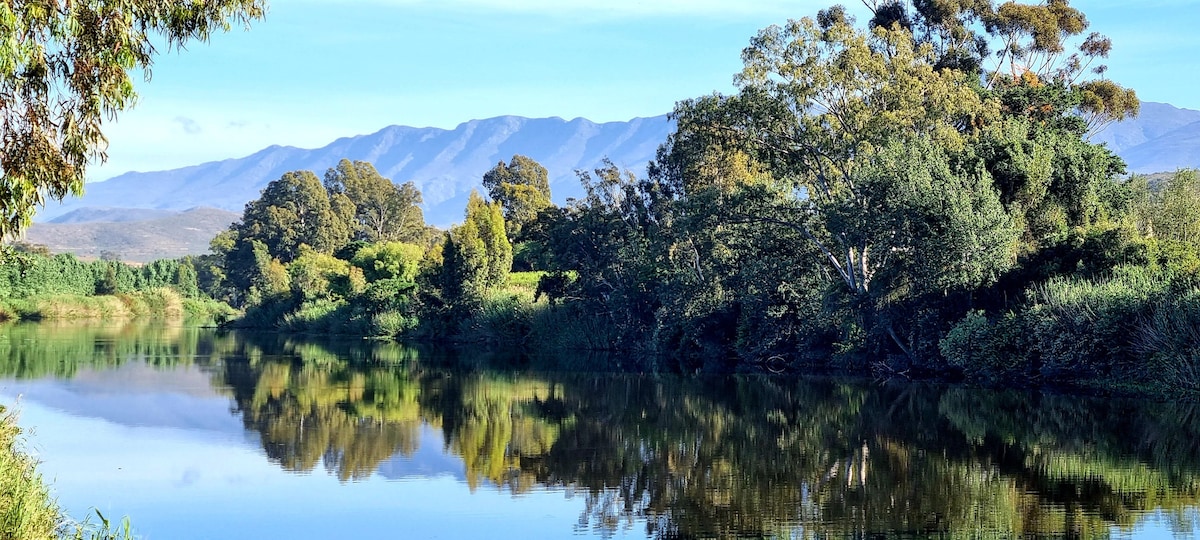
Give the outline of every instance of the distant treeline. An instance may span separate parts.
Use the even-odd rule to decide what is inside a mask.
[[[229,317],[233,309],[211,299],[200,290],[197,272],[191,258],[155,261],[145,265],[137,266],[111,260],[82,261],[70,254],[51,255],[41,246],[16,243],[0,250],[0,320],[29,319],[97,319],[149,316],[162,317],[194,316],[209,319]]]
[[[52,255],[35,247],[17,243],[16,247],[9,247],[0,266],[0,300],[29,298],[37,296],[62,295],[93,296],[99,294],[127,293],[169,287],[188,297],[198,297],[200,293],[196,270],[190,259],[174,260],[158,260],[145,265],[136,266],[110,260],[83,261],[70,254]]]

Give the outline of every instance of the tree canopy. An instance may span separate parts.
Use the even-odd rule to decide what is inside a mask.
[[[523,155],[514,155],[508,164],[502,161],[484,174],[482,182],[491,200],[499,203],[502,207],[509,237],[516,238],[524,227],[537,217],[538,212],[551,206],[551,194],[548,179],[548,171],[536,161]]]
[[[344,195],[354,207],[355,237],[369,242],[390,241],[413,241],[421,237],[425,225],[422,212],[418,205],[422,202],[422,195],[411,181],[399,186],[379,174],[373,165],[367,162],[342,159],[337,165],[326,172],[324,182],[326,189],[333,195]]]
[[[82,193],[87,163],[105,160],[107,143],[101,126],[135,103],[136,95],[131,74],[140,70],[149,78],[159,43],[170,49],[182,49],[190,42],[207,40],[215,31],[226,31],[236,24],[247,25],[265,14],[266,0],[207,0],[203,2],[165,2],[158,0],[89,0],[83,1],[14,0],[0,3],[0,85],[0,237],[14,234],[29,224],[36,206],[48,200]]]

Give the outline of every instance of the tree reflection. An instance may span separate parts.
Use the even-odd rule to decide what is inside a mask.
[[[604,533],[640,526],[655,538],[822,536],[908,536],[1047,535],[1096,539],[1130,527],[1149,512],[1164,510],[1182,530],[1191,530],[1200,487],[1195,406],[1025,393],[909,386],[880,387],[843,381],[747,377],[686,378],[654,375],[457,371],[447,366],[411,362],[402,366],[355,368],[350,364],[245,363],[254,391],[238,391],[249,426],[260,417],[291,426],[278,437],[275,424],[254,425],[274,447],[267,451],[287,467],[309,470],[322,455],[356,456],[354,470],[337,469],[343,478],[357,478],[393,454],[412,455],[420,423],[441,429],[449,452],[461,458],[470,488],[486,484],[517,493],[559,487],[584,498],[579,528]],[[312,449],[291,441],[301,441],[308,428]],[[325,434],[330,426],[340,426],[344,435]],[[296,412],[279,405],[285,395]]]
[[[815,537],[910,537],[1047,536],[1103,539],[1115,531],[1130,531],[1148,512],[1159,512],[1177,532],[1196,530],[1200,483],[1200,409],[1198,405],[913,385],[879,386],[843,380],[810,380],[764,377],[690,377],[519,371],[520,360],[505,359],[509,369],[493,371],[477,358],[433,353],[393,344],[317,342],[251,334],[219,334],[190,330],[88,330],[66,337],[56,330],[9,326],[0,337],[0,366],[9,377],[73,373],[85,364],[196,362],[211,373],[216,384],[228,385],[246,427],[259,434],[266,455],[287,470],[309,472],[321,467],[347,482],[371,476],[385,460],[417,453],[423,428],[441,431],[445,452],[459,457],[469,488],[502,489],[518,494],[544,489],[563,489],[583,501],[577,532],[609,533],[639,527],[654,538]],[[31,342],[34,347],[4,349],[3,343]]]

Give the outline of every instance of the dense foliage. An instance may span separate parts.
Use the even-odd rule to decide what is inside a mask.
[[[21,299],[39,296],[58,295],[87,296],[136,292],[167,287],[173,288],[186,297],[195,297],[200,294],[196,269],[191,259],[161,260],[138,266],[107,260],[82,261],[70,254],[51,255],[7,249],[1,256],[4,262],[0,266],[0,300]]]
[[[838,368],[888,375],[958,377],[1041,383],[1099,382],[1195,389],[1200,368],[1196,271],[1200,270],[1200,185],[1193,171],[1182,171],[1165,183],[1125,177],[1122,160],[1087,138],[1099,126],[1137,113],[1136,95],[1105,78],[1102,62],[1112,43],[1087,29],[1086,17],[1062,0],[1034,4],[966,2],[868,2],[874,16],[861,27],[840,7],[762,30],[744,51],[737,93],[685,100],[673,112],[677,127],[641,179],[610,164],[579,174],[587,195],[560,208],[551,203],[546,169],[520,154],[482,174],[488,198],[472,193],[461,224],[441,233],[419,223],[419,191],[384,179],[369,164],[344,161],[326,174],[324,186],[311,172],[286,173],[249,204],[241,222],[213,241],[214,253],[199,272],[204,288],[248,311],[243,323],[303,330],[397,335],[587,349],[637,350],[659,360],[649,367],[690,370]],[[511,269],[539,271],[537,285],[508,283]]]

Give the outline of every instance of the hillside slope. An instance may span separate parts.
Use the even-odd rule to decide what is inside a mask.
[[[180,257],[208,253],[210,241],[220,232],[240,218],[240,214],[212,208],[195,208],[182,212],[174,212],[164,217],[140,221],[113,221],[78,223],[36,223],[27,230],[23,239],[30,243],[46,245],[52,253],[73,253],[80,257],[97,258],[104,252],[111,252],[122,260],[132,262],[148,262],[156,259]]]

